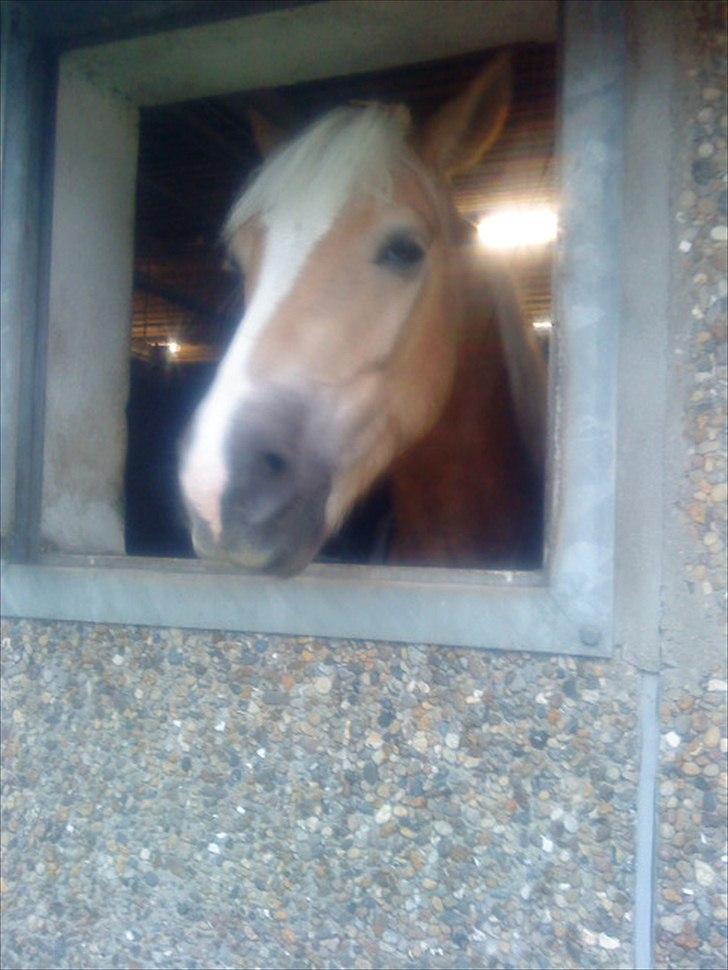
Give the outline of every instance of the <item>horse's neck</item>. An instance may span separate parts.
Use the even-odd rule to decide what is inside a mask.
[[[390,558],[396,562],[425,562],[463,566],[494,565],[519,565],[531,555],[534,532],[538,533],[540,482],[532,467],[539,462],[537,451],[531,459],[523,431],[528,429],[530,408],[526,408],[526,418],[519,420],[517,392],[512,387],[514,371],[527,380],[540,381],[539,368],[520,347],[520,337],[507,332],[509,327],[522,326],[515,299],[510,306],[508,294],[488,297],[481,285],[480,291],[471,292],[464,302],[457,368],[451,396],[442,416],[426,436],[396,462],[392,473],[395,525]],[[504,321],[496,318],[506,310],[514,315]]]
[[[544,465],[547,405],[547,373],[545,364],[532,327],[524,317],[515,285],[509,273],[495,264],[478,263],[477,258],[469,263],[467,283],[465,333],[482,328],[482,315],[484,306],[497,327],[502,357],[506,370],[517,430],[534,468],[540,471]]]

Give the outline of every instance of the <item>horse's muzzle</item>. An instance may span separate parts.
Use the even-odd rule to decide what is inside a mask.
[[[202,557],[231,562],[245,569],[290,575],[303,569],[317,552],[325,537],[325,507],[331,485],[331,463],[324,458],[312,432],[308,412],[299,400],[279,393],[241,406],[231,422],[223,448],[227,482],[219,499],[219,529],[216,534],[196,512],[193,503],[188,503],[195,551]]]

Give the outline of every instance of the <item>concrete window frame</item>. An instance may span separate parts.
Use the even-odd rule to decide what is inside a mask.
[[[3,401],[13,412],[2,433],[14,457],[2,474],[12,499],[3,507],[3,614],[35,618],[239,630],[608,656],[613,644],[614,549],[619,329],[622,311],[621,198],[625,45],[623,5],[612,0],[568,1],[559,7],[562,63],[560,123],[561,227],[555,287],[557,329],[552,349],[546,555],[543,569],[534,573],[314,565],[292,581],[250,576],[196,561],[125,557],[119,487],[124,453],[138,109],[142,106],[401,63],[403,37],[412,62],[498,44],[555,38],[556,6],[552,0],[509,0],[505,3],[429,3],[426,31],[416,3],[378,4],[376,18],[365,1],[314,4],[72,51],[60,57],[56,78],[54,164],[43,169],[43,148],[22,140],[7,151],[3,207],[10,213],[8,251],[22,270],[3,282],[4,340],[17,355],[4,376]],[[30,133],[47,106],[49,85],[39,95],[20,75],[5,94],[14,123]],[[20,230],[31,189],[34,218]]]

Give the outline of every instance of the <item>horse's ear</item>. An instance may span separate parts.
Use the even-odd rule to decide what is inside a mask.
[[[446,178],[465,172],[475,166],[499,137],[510,110],[512,91],[512,59],[509,51],[503,51],[494,57],[459,96],[444,105],[425,126],[418,140],[419,153],[424,161]]]
[[[255,145],[261,155],[264,159],[276,149],[287,137],[287,133],[268,118],[256,109],[251,107],[247,109],[247,115]]]

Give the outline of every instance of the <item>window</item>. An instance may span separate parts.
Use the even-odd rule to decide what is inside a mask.
[[[130,397],[127,407],[127,458],[124,483],[126,553],[140,555],[191,556],[192,546],[177,490],[177,441],[210,381],[244,310],[240,276],[220,242],[221,228],[236,196],[262,160],[250,126],[250,109],[294,134],[336,105],[374,101],[407,105],[417,132],[445,102],[461,94],[489,61],[491,52],[477,52],[423,64],[310,81],[278,89],[237,93],[141,110],[136,206]],[[523,302],[525,321],[546,357],[552,317],[551,285],[556,208],[555,175],[556,45],[528,44],[511,47],[512,103],[503,133],[477,164],[454,180],[452,195],[461,217],[462,256],[471,251],[497,265],[505,263],[513,274]],[[541,566],[543,543],[543,478],[514,441],[500,441],[511,428],[509,413],[491,402],[491,437],[480,447],[486,454],[480,463],[462,447],[471,475],[489,481],[491,505],[498,510],[491,534],[482,522],[479,547],[473,535],[461,537],[473,567],[531,569]],[[390,536],[392,488],[386,475],[361,502],[343,529],[324,546],[318,561],[363,563],[384,560]],[[411,541],[410,565],[439,564],[431,535],[427,544]],[[488,460],[489,441],[501,449]],[[510,478],[496,466],[511,463]],[[519,525],[502,525],[516,515]]]
[[[21,456],[23,436],[43,429],[42,490],[33,513],[15,520],[15,536],[40,523],[40,538],[4,567],[4,610],[17,615],[310,634],[592,654],[609,652],[612,596],[616,339],[619,310],[619,230],[614,202],[621,159],[620,72],[622,36],[620,14],[599,3],[600,15],[568,5],[563,42],[561,217],[564,235],[558,256],[556,303],[559,332],[551,352],[553,376],[544,568],[526,573],[315,564],[293,581],[250,577],[198,561],[126,557],[121,496],[125,447],[125,409],[128,387],[128,324],[132,309],[134,209],[139,109],[234,91],[391,67],[406,48],[410,63],[501,44],[553,41],[555,5],[516,2],[507,5],[474,4],[427,5],[428,31],[410,5],[371,5],[322,3],[69,52],[59,64],[47,337],[42,324],[23,340],[45,356],[44,405],[29,387],[10,387],[33,421],[16,421]],[[38,482],[40,455],[29,448],[27,461]]]

